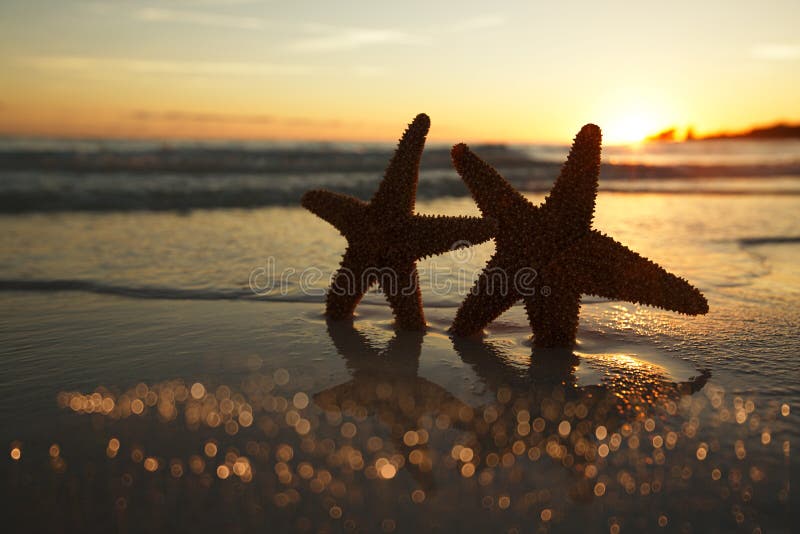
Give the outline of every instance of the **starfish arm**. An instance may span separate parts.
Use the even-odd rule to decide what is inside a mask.
[[[704,314],[708,312],[708,303],[702,293],[685,280],[670,273],[658,265],[634,252],[613,239],[597,231],[592,231],[564,253],[558,269],[561,274],[574,282],[582,293],[648,305],[691,315]]]
[[[371,203],[388,214],[405,215],[413,214],[418,180],[419,166],[427,134],[430,127],[430,118],[425,114],[419,114],[408,127],[401,138],[397,148],[385,172],[384,178],[372,199]]]
[[[530,210],[534,209],[533,205],[518,192],[497,171],[474,154],[464,143],[453,146],[451,153],[455,168],[467,185],[481,212],[486,216],[496,219],[500,225],[511,221],[510,217],[518,215],[521,210]]]
[[[419,285],[418,274],[415,263],[411,261],[410,265],[396,265],[382,273],[378,281],[393,311],[397,326],[402,330],[424,330],[426,326],[423,310],[421,293]]]
[[[301,200],[302,206],[332,225],[344,235],[352,235],[361,225],[368,206],[365,202],[350,196],[324,190],[313,190],[305,193]]]
[[[366,292],[377,280],[373,272],[369,270],[370,264],[359,251],[349,246],[343,257],[340,268],[334,276],[329,290],[326,297],[326,315],[332,319],[337,320],[345,319],[352,316],[356,307]]]
[[[576,233],[584,231],[590,227],[593,216],[598,185],[600,166],[601,140],[601,131],[596,125],[587,124],[580,131],[575,139],[566,162],[562,168],[561,172],[545,202],[544,209],[556,214],[562,223],[574,228]]]
[[[411,219],[409,237],[409,246],[414,257],[418,259],[428,256],[441,254],[459,248],[466,247],[484,242],[492,238],[496,234],[497,226],[494,220],[487,218],[416,215]]]
[[[570,348],[574,346],[579,320],[580,294],[564,285],[549,285],[547,280],[542,280],[541,290],[535,295],[524,297],[525,307],[534,336],[533,343],[535,349],[544,348]]]
[[[513,275],[509,275],[513,270],[503,268],[496,260],[492,258],[459,308],[450,329],[451,333],[458,336],[471,336],[479,332],[486,326],[514,304],[521,297],[513,288]]]

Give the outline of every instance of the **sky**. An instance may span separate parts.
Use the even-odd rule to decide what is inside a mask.
[[[800,14],[796,1],[615,2],[579,1],[355,1],[189,0],[141,1],[2,0],[0,12],[0,134],[18,136],[143,138],[394,141],[416,113],[427,112],[432,120],[431,140],[443,142],[567,142],[588,121],[602,126],[607,143],[632,142],[664,128],[693,126],[698,134],[745,128],[782,121],[800,121]]]

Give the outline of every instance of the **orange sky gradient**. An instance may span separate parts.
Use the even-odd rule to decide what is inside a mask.
[[[361,2],[306,2],[289,5],[245,0],[178,0],[159,2],[28,2],[13,0],[0,5],[0,70],[0,135],[22,136],[142,138],[336,140],[391,141],[398,137],[398,128],[420,111],[432,116],[431,141],[567,142],[584,122],[599,123],[608,143],[632,142],[664,128],[694,126],[696,134],[743,129],[782,120],[800,122],[800,42],[795,35],[800,19],[794,2],[767,2],[743,6],[727,2],[687,3],[566,2],[538,5],[520,0],[492,4],[460,2],[457,11],[446,3],[406,2],[402,6]]]

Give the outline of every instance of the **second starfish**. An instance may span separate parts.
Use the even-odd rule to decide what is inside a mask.
[[[534,206],[491,167],[477,157],[463,144],[455,146],[452,152],[456,168],[467,184],[482,213],[498,222],[495,253],[458,311],[451,329],[454,334],[465,336],[474,335],[519,300],[523,299],[534,336],[534,346],[544,348],[562,347],[571,348],[575,342],[581,293],[645,304],[692,315],[707,313],[708,305],[702,294],[685,280],[672,274],[609,237],[591,228],[599,179],[601,133],[598,127],[590,124],[583,127],[577,136],[566,163],[552,190],[541,206]]]

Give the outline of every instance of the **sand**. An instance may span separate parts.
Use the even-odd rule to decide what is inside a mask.
[[[449,258],[448,290],[423,289],[429,328],[425,335],[394,335],[390,312],[380,295],[368,295],[353,324],[329,324],[321,314],[323,298],[289,285],[286,292],[254,297],[246,288],[250,271],[265,264],[265,251],[274,251],[279,270],[308,262],[324,270],[334,269],[344,240],[299,209],[147,214],[53,214],[3,218],[1,318],[0,432],[5,447],[3,496],[18,523],[32,530],[103,531],[426,531],[657,531],[790,531],[789,482],[798,472],[790,447],[798,435],[797,336],[800,289],[796,267],[797,199],[771,196],[639,195],[600,195],[596,226],[697,284],[709,298],[711,313],[694,319],[624,303],[585,299],[574,354],[532,353],[524,310],[518,305],[491,325],[483,342],[454,341],[445,334],[459,301],[459,274],[480,266],[493,245],[485,245],[469,257]],[[467,200],[443,200],[419,206],[425,212],[470,214]],[[71,292],[57,280],[91,281]],[[433,281],[436,265],[422,265],[423,281]],[[34,292],[20,282],[31,278],[42,282]]]

